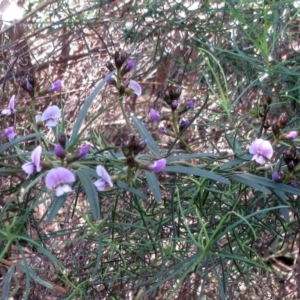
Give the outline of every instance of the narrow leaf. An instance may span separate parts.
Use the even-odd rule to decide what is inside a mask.
[[[58,197],[54,196],[53,199],[52,203],[49,209],[49,212],[47,218],[47,223],[48,223],[52,222],[54,218],[55,218],[59,210],[62,206],[67,196],[67,194],[65,194],[60,197]]]
[[[270,190],[269,190],[263,186],[257,183],[251,181],[247,179],[242,176],[239,176],[243,174],[236,174],[231,177],[231,179],[232,179],[246,185],[247,186],[251,187],[260,191],[264,193],[270,194],[271,193]]]
[[[137,196],[142,198],[142,199],[146,200],[148,199],[147,195],[146,195],[142,193],[136,189],[127,185],[126,183],[121,181],[117,181],[117,186],[122,189],[131,193]]]
[[[167,166],[166,168],[165,166],[164,172],[181,173],[191,175],[195,175],[210,179],[216,181],[218,181],[225,184],[230,184],[230,181],[227,179],[210,171],[208,171],[193,167],[173,166]]]
[[[95,187],[89,175],[89,172],[86,172],[84,168],[81,168],[77,170],[76,174],[77,174],[80,181],[87,196],[88,201],[89,201],[91,212],[93,216],[93,217],[96,221],[100,220],[100,208],[98,195]]]
[[[69,143],[72,145],[78,137],[80,129],[84,120],[93,101],[98,94],[106,83],[107,83],[107,81],[114,73],[114,71],[109,74],[109,75],[105,77],[93,91],[87,99],[84,104],[82,108],[79,113],[75,123],[73,127],[73,130],[71,138]]]
[[[45,134],[43,133],[33,133],[35,134],[30,134],[13,140],[0,146],[0,153],[1,153],[11,147],[15,145],[25,141],[28,140],[33,139],[37,137],[43,136]]]
[[[155,173],[147,171],[145,171],[146,175],[146,179],[149,187],[156,201],[159,203],[161,202],[161,192],[159,184],[156,177]]]

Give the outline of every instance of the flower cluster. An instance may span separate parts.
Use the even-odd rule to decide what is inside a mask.
[[[138,97],[142,95],[142,89],[140,85],[134,80],[129,80],[129,83],[125,84],[123,82],[124,76],[135,68],[136,64],[134,60],[130,60],[126,61],[128,56],[127,53],[119,53],[117,50],[114,55],[114,66],[111,62],[107,62],[106,65],[107,69],[111,72],[115,70],[117,71],[117,75],[110,77],[107,73],[105,76],[109,85],[115,86],[121,96],[125,94],[130,95],[134,94]]]
[[[162,124],[159,125],[159,130],[161,133],[169,136],[175,138],[177,137],[179,133],[186,129],[190,124],[190,122],[182,117],[182,115],[194,107],[194,100],[191,100],[182,106],[179,106],[179,99],[182,92],[182,88],[178,87],[177,89],[172,89],[167,93],[164,89],[160,92],[159,96],[170,109],[172,113],[166,114],[162,114],[154,108],[151,108],[149,113],[150,117],[153,121],[159,122],[164,121],[171,121],[172,125],[170,126],[166,126]],[[181,145],[187,148],[187,146],[183,139],[180,136]],[[171,128],[172,129],[166,129]]]

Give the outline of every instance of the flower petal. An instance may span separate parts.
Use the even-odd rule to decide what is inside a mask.
[[[35,170],[35,166],[33,162],[28,162],[22,165],[22,170],[29,175],[31,175]]]
[[[111,187],[113,186],[113,184],[110,176],[104,167],[99,165],[98,167],[97,165],[96,171],[99,176]]]
[[[158,122],[162,120],[162,118],[158,112],[158,111],[154,109],[150,109],[150,116],[153,120]]]
[[[40,172],[41,171],[40,160],[42,149],[42,148],[40,145],[38,146],[33,150],[31,155],[31,159],[35,167],[37,172]]]
[[[141,96],[142,92],[141,86],[135,81],[134,80],[130,80],[130,82],[128,86],[130,89],[134,90],[134,92],[138,97]]]
[[[147,167],[148,170],[158,172],[162,171],[165,167],[167,162],[165,158],[162,158],[162,159],[155,161],[151,164],[150,163]]]
[[[259,150],[264,140],[262,139],[258,139],[254,141],[253,141],[249,148],[250,155],[251,154],[256,154]]]
[[[264,140],[261,145],[261,151],[264,156],[269,159],[271,159],[273,155],[273,148],[270,142],[266,140]]]
[[[42,117],[42,121],[45,121],[51,119],[56,119],[60,118],[61,114],[61,110],[55,105],[51,106],[50,106],[43,112]]]
[[[102,179],[98,179],[98,180],[94,182],[94,184],[98,191],[104,191],[106,187],[106,182]]]
[[[72,188],[67,184],[61,184],[57,186],[56,191],[56,196],[59,197],[66,193],[68,193],[72,191]]]

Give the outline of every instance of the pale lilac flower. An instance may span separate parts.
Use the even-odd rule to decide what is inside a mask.
[[[46,123],[45,125],[49,127],[54,127],[58,124],[57,119],[60,118],[61,114],[61,112],[59,108],[57,106],[53,105],[54,106],[49,106],[43,113],[41,119],[42,121],[46,121]]]
[[[40,160],[42,149],[43,148],[39,145],[32,151],[31,156],[31,162],[28,162],[22,165],[22,167],[23,171],[29,175],[35,172],[40,172],[42,168],[41,167]]]
[[[296,137],[297,139],[298,133],[297,131],[292,131],[284,135],[284,138],[288,140],[294,140]]]
[[[272,177],[273,181],[278,182],[282,181],[281,180],[281,177],[279,173],[276,171],[274,173],[273,171]]]
[[[141,86],[135,81],[134,80],[130,80],[130,82],[128,86],[128,88],[132,89],[134,94],[136,94],[138,97],[141,96],[142,92]]]
[[[3,134],[3,136],[9,139],[10,140],[15,139],[13,138],[17,135],[16,134],[13,127],[9,127],[7,128],[6,128]]]
[[[47,92],[54,92],[58,90],[62,87],[62,81],[60,80],[58,80],[54,82],[51,86],[47,88]]]
[[[162,120],[162,118],[158,112],[158,111],[154,109],[150,109],[150,116],[153,120],[158,122]]]
[[[165,158],[162,158],[162,159],[155,161],[154,162],[149,164],[146,168],[148,169],[146,170],[158,172],[162,171],[165,167],[167,162]]]
[[[104,191],[108,184],[111,188],[113,185],[113,184],[110,176],[104,167],[99,165],[98,167],[97,165],[96,171],[97,173],[101,178],[94,182],[94,184],[98,191]]]
[[[47,174],[45,178],[45,181],[46,187],[50,189],[55,188],[56,190],[56,196],[59,197],[66,193],[73,191],[69,184],[75,181],[75,177],[73,173],[69,170],[63,167],[57,167],[59,168],[54,168],[50,170]]]
[[[15,103],[15,95],[13,95],[10,99],[9,103],[8,108],[7,108],[3,110],[2,109],[2,113],[1,111],[2,115],[10,115],[15,113],[14,105]]]
[[[254,155],[251,160],[255,160],[257,163],[262,165],[265,163],[266,159],[271,159],[271,158],[273,154],[273,149],[271,144],[269,141],[261,139],[258,139],[251,143],[249,150],[250,154],[254,154]]]

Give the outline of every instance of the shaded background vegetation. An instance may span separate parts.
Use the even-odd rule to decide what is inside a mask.
[[[143,89],[143,97],[126,99],[127,114],[134,112],[145,125],[156,141],[162,154],[174,154],[167,162],[172,166],[194,166],[215,172],[231,180],[230,185],[194,175],[164,172],[157,175],[161,190],[161,201],[156,201],[149,190],[145,178],[139,177],[133,187],[147,195],[146,199],[119,186],[99,196],[102,220],[98,222],[93,221],[87,208],[86,197],[80,188],[69,197],[53,222],[48,224],[45,220],[51,198],[44,188],[31,182],[23,173],[10,177],[2,168],[1,189],[0,247],[2,262],[12,262],[0,266],[2,295],[12,294],[15,299],[38,299],[47,297],[51,299],[244,299],[296,299],[300,297],[298,272],[295,253],[298,249],[299,193],[271,181],[271,170],[256,171],[246,162],[251,158],[247,150],[249,144],[263,132],[259,115],[266,97],[271,95],[272,103],[268,119],[270,123],[284,111],[288,112],[290,130],[299,128],[299,9],[295,1],[137,1],[119,1],[49,1],[45,4],[23,2],[26,13],[24,19],[1,29],[2,108],[6,107],[9,96],[17,93],[19,107],[30,107],[30,97],[15,83],[15,78],[33,76],[38,86],[44,86],[58,79],[64,80],[64,89],[59,93],[37,98],[38,109],[42,111],[50,104],[63,106],[66,132],[71,133],[73,125],[87,98],[107,72],[105,63],[111,60],[116,50],[126,51],[138,64],[131,78],[139,82]],[[84,121],[88,126],[80,140],[92,143],[96,159],[109,169],[120,168],[118,160],[120,138],[128,139],[128,132],[116,99],[116,93],[112,87],[106,85],[96,97]],[[148,115],[150,108],[166,111],[166,107],[158,96],[160,90],[183,86],[182,103],[194,98],[195,106],[188,117],[192,122],[183,137],[198,156],[188,156],[179,144],[161,135]],[[19,149],[12,148],[0,153],[0,164],[14,163]],[[16,122],[19,136],[27,135],[31,128],[21,115],[16,115]],[[287,253],[293,259],[277,268],[279,257],[286,257]],[[278,148],[275,168],[279,166],[282,148]],[[32,145],[23,143],[18,147],[29,150]],[[269,138],[272,134],[264,131],[264,137]],[[241,171],[253,173],[253,177]],[[180,159],[175,154],[183,155]]]

